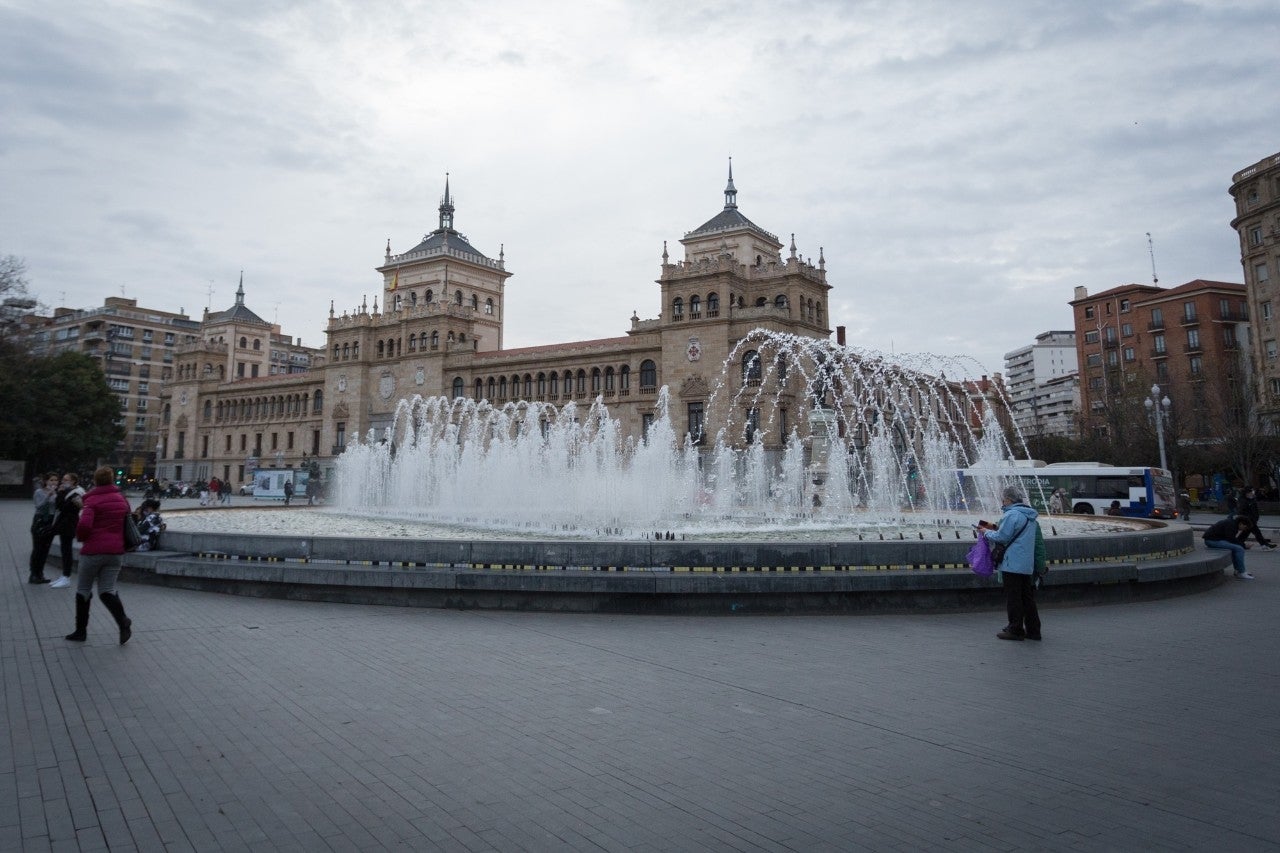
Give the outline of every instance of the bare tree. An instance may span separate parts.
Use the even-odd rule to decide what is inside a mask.
[[[25,264],[23,260],[13,255],[0,256],[0,339],[7,339],[13,332],[23,316],[35,310],[38,304],[37,300],[29,295]]]

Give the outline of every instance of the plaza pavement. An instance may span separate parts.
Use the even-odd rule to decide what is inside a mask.
[[[1146,603],[1045,611],[1044,643],[997,641],[1001,613],[946,613],[933,616],[663,617],[448,611],[281,601],[126,584],[120,592],[135,626],[131,643],[117,646],[115,625],[95,600],[87,644],[68,643],[74,591],[26,585],[29,505],[0,502],[0,671],[7,736],[0,747],[0,850],[1126,850],[1280,850],[1280,553],[1249,552],[1256,582],[1230,581],[1207,593]]]

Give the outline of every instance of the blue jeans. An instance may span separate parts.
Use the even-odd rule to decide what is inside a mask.
[[[1235,542],[1227,540],[1205,540],[1206,547],[1213,549],[1227,550],[1231,551],[1233,567],[1237,574],[1245,572],[1244,554],[1246,549],[1241,545]]]

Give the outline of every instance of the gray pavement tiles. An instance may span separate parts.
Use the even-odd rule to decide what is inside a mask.
[[[26,502],[1,503],[0,674],[8,739],[0,739],[0,850],[27,850],[920,850],[1280,849],[1280,635],[1272,629],[1280,599],[1280,552],[1248,554],[1256,582],[1230,582],[1203,594],[1146,603],[1047,610],[1043,644],[999,642],[1000,612],[878,616],[661,617],[444,611],[245,598],[133,584],[121,588],[136,633],[123,648],[105,611],[93,608],[87,644],[68,644],[74,591],[26,585],[29,511]]]

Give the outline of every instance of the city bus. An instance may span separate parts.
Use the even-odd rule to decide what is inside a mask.
[[[1126,467],[1094,462],[1055,463],[1046,465],[1035,460],[994,466],[977,466],[957,471],[961,492],[967,503],[999,503],[1000,488],[1010,483],[1020,484],[1027,494],[1029,502],[1040,512],[1046,512],[1049,499],[1056,489],[1063,488],[1065,512],[1090,515],[1106,515],[1114,500],[1119,502],[1121,516],[1170,519],[1177,517],[1175,488],[1171,474],[1166,470],[1154,467]]]

